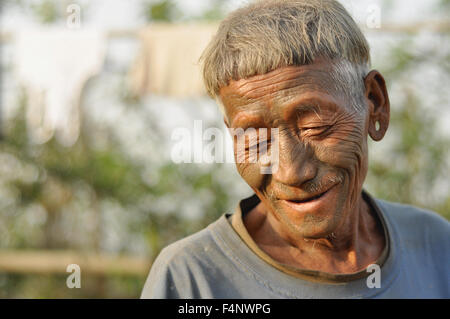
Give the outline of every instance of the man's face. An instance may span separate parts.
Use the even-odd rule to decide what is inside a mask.
[[[225,109],[227,125],[232,128],[278,128],[279,157],[277,170],[271,174],[261,174],[261,163],[236,163],[239,173],[260,198],[266,209],[271,212],[290,235],[311,238],[327,237],[345,220],[347,215],[355,206],[360,194],[367,171],[367,162],[368,158],[367,143],[369,111],[355,111],[342,92],[337,92],[329,75],[330,63],[321,61],[311,65],[284,67],[266,74],[231,82],[220,90],[220,97]]]

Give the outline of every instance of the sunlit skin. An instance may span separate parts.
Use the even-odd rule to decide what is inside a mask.
[[[374,69],[365,78],[365,105],[362,112],[355,110],[342,92],[337,92],[328,73],[330,66],[329,62],[319,59],[311,65],[283,67],[266,74],[230,82],[227,86],[221,88],[219,95],[225,110],[225,123],[231,128],[279,128],[279,169],[271,174],[261,174],[260,163],[236,163],[238,172],[262,201],[245,216],[244,223],[249,233],[260,248],[278,262],[300,268],[333,273],[352,273],[362,270],[378,259],[386,243],[381,225],[375,214],[363,199],[361,193],[368,166],[368,136],[377,141],[383,138],[389,124],[389,100],[383,77]]]

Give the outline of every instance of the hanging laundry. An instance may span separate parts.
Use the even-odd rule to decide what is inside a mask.
[[[152,25],[142,30],[139,35],[141,42],[141,50],[130,73],[131,79],[131,87],[133,92],[140,95],[150,93],[180,97],[191,97],[200,96],[206,94],[203,83],[201,73],[201,69],[198,61],[204,49],[207,45],[217,29],[217,25],[212,24],[194,25],[172,25],[162,24],[160,25]]]
[[[44,143],[54,136],[62,145],[69,146],[73,145],[78,138],[80,127],[80,110],[79,106],[82,90],[87,80],[100,71],[104,61],[106,45],[106,38],[103,33],[97,31],[89,30],[45,29],[19,31],[15,34],[16,68],[19,79],[27,91],[28,99],[28,105],[26,114],[29,136],[34,143]]]

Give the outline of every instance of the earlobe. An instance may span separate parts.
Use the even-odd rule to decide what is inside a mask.
[[[384,78],[378,71],[372,70],[366,77],[364,82],[366,90],[365,95],[369,110],[369,123],[368,132],[373,140],[378,141],[383,138],[388,128],[390,113],[390,104]]]
[[[382,121],[377,121],[379,120],[373,121],[371,120],[369,123],[369,134],[371,138],[375,141],[380,141],[384,136],[387,130],[387,126],[385,126],[382,124],[386,122]]]

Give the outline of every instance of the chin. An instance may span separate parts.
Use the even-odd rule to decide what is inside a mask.
[[[289,230],[295,236],[313,238],[323,238],[329,235],[335,231],[342,221],[345,202],[342,198],[343,184],[337,184],[320,196],[311,200],[301,202],[297,202],[286,200],[278,200],[274,206],[275,210],[281,221]]]
[[[284,223],[295,237],[300,237],[309,238],[313,239],[324,238],[330,235],[335,232],[339,225],[342,218],[341,214],[338,212],[330,212],[324,215],[318,216],[316,214],[306,215],[301,222],[294,220],[290,219],[285,214],[285,218],[282,218]]]

